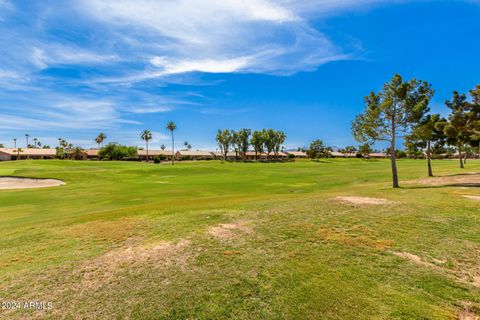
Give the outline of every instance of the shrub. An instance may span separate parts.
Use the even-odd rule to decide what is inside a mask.
[[[137,151],[136,147],[132,147],[116,144],[118,143],[110,143],[104,147],[100,149],[99,153],[99,157],[103,159],[104,158],[106,158],[110,160],[121,160],[129,158],[136,158],[137,156]]]
[[[158,156],[154,158],[154,163],[157,164],[161,163],[161,159],[160,156]]]

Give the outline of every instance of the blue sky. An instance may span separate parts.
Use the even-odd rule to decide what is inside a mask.
[[[177,142],[189,141],[195,149],[215,149],[214,135],[218,128],[238,129],[244,127],[255,129],[269,127],[284,130],[288,136],[286,147],[306,146],[312,139],[321,138],[329,145],[342,146],[354,143],[350,131],[350,124],[355,115],[363,110],[363,97],[372,90],[376,91],[396,73],[429,81],[437,91],[431,105],[433,111],[445,114],[444,100],[449,98],[453,90],[465,92],[480,82],[480,1],[285,0],[140,0],[132,1],[120,0],[24,1],[0,0],[0,143],[10,146],[14,137],[23,145],[25,132],[47,144],[55,145],[58,137],[63,137],[77,145],[94,147],[94,137],[103,130],[111,141],[141,146],[140,132],[147,128],[155,134],[152,149],[170,141],[164,126],[170,119],[178,123]]]

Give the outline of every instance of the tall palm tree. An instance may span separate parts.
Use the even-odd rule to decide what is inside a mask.
[[[102,131],[96,138],[95,140],[99,146],[100,149],[100,144],[102,148],[103,146],[103,142],[107,137]]]
[[[148,141],[152,139],[152,133],[148,130],[144,130],[141,135],[141,139],[145,141],[146,145],[146,156],[147,162],[149,162],[148,145]]]
[[[174,165],[175,161],[175,155],[174,148],[175,150],[174,137],[174,131],[175,131],[177,127],[173,121],[170,121],[167,125],[166,129],[167,128],[171,133],[172,139],[172,165]]]
[[[61,147],[62,139],[63,138],[58,138],[59,146],[60,147]]]
[[[29,134],[25,134],[26,140],[26,148],[28,148],[29,140],[30,135]]]
[[[37,138],[33,138],[34,146],[36,149],[38,140]]]
[[[13,140],[14,144],[14,148],[16,148],[17,139],[15,137]]]

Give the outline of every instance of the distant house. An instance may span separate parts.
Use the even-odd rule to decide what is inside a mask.
[[[367,156],[370,158],[387,158],[388,156],[388,154],[386,153],[371,153]]]
[[[336,158],[352,158],[356,157],[356,153],[345,153],[337,151],[332,151],[331,153],[330,151],[330,156]]]
[[[268,155],[266,152],[256,154],[255,152],[250,151],[246,153],[246,158],[249,160],[255,160],[255,156],[257,160],[275,159],[276,157],[280,159],[283,159],[287,157],[288,156],[286,153],[282,152],[279,152],[276,156],[273,152]]]
[[[214,156],[211,151],[196,151],[180,150],[176,152],[176,158],[180,160],[184,159],[199,160],[205,160],[214,159]]]
[[[30,148],[0,148],[0,161],[16,160],[25,159],[51,159],[55,158],[56,154],[56,149],[51,149],[53,148],[48,149]]]
[[[306,153],[302,151],[286,151],[285,153],[288,155],[292,155],[296,158],[308,158],[308,157],[307,153]]]
[[[211,152],[211,153],[214,158],[214,159],[221,160],[223,156],[222,152],[218,151],[214,152]],[[237,156],[237,154],[234,152],[228,152],[226,158],[228,160],[236,160]],[[241,159],[241,155],[239,154],[238,156],[240,160]]]
[[[332,157],[337,158],[346,158],[346,154],[336,151],[332,151],[328,154]]]
[[[84,150],[84,152],[86,155],[87,159],[98,159],[99,157],[99,150],[97,149],[87,149],[89,150]]]
[[[166,150],[148,150],[148,159],[151,160],[152,160],[159,156],[163,156],[166,160],[171,160],[172,158],[172,151]],[[145,150],[138,150],[137,152],[139,160],[146,160],[147,158],[147,151]]]

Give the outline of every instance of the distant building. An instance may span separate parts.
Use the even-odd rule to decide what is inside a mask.
[[[48,148],[50,149],[28,148],[0,148],[0,161],[16,160],[25,159],[51,159],[55,158],[56,154],[56,149]]]
[[[172,158],[172,151],[166,150],[148,150],[148,159],[151,160],[155,159],[156,157],[161,156],[165,158],[167,160],[171,160]],[[138,150],[137,152],[139,160],[147,160],[147,151],[145,150]]]
[[[388,156],[388,154],[386,153],[371,153],[367,156],[370,158],[387,158]]]
[[[214,156],[211,151],[196,151],[180,150],[176,152],[176,158],[180,160],[188,158],[188,159],[195,160],[207,160],[214,159]]]
[[[226,156],[226,159],[229,160],[236,160],[237,156],[238,155],[234,152],[228,152]],[[214,159],[221,160],[223,156],[222,152],[218,151],[214,152],[211,152],[212,156],[213,154]],[[241,155],[239,153],[238,158],[241,159]]]
[[[307,153],[306,153],[302,151],[286,151],[285,153],[288,155],[292,155],[296,158],[308,158],[308,157]]]

